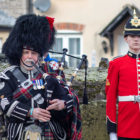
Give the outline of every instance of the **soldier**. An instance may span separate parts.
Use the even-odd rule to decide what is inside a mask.
[[[18,18],[9,36],[3,46],[3,52],[6,56],[11,66],[6,69],[1,73],[0,78],[0,105],[2,109],[4,115],[6,119],[7,136],[8,140],[23,140],[21,139],[39,140],[43,139],[50,140],[64,140],[68,139],[75,140],[81,140],[81,126],[80,115],[77,113],[75,117],[79,116],[76,122],[76,119],[70,120],[71,115],[76,114],[73,112],[74,106],[79,112],[78,103],[76,97],[69,91],[62,86],[59,81],[55,78],[58,74],[53,70],[51,68],[47,63],[43,65],[40,64],[40,59],[52,46],[54,39],[54,34],[53,19],[48,17],[42,16],[37,16],[33,14],[29,15],[24,15]],[[43,76],[45,72],[45,77]],[[73,123],[73,126],[70,124]],[[72,131],[75,130],[75,132]]]
[[[124,38],[128,45],[129,46],[129,50],[127,54],[123,56],[116,58],[110,62],[109,66],[107,79],[106,82],[106,99],[107,97],[106,109],[107,129],[110,136],[110,140],[140,140],[140,18],[137,17],[135,12],[134,10],[134,15],[127,22],[124,28]],[[118,113],[116,113],[117,111],[116,106],[116,102],[118,99]],[[116,121],[116,114],[117,116],[118,121]],[[117,126],[117,131],[116,129]]]

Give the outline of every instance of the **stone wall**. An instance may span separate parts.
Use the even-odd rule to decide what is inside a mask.
[[[105,93],[105,81],[107,74],[107,69],[105,68],[88,68],[87,77],[87,89],[88,101],[88,105],[86,105],[82,104],[83,93],[84,87],[84,70],[80,70],[77,75],[73,82],[72,88],[75,89],[75,93],[77,94],[80,100],[80,104],[82,119],[82,140],[109,140],[108,135],[106,131],[106,119],[105,110],[106,106]],[[70,68],[64,71],[66,75],[66,79],[69,80],[71,77],[72,72],[74,72],[74,69]],[[0,67],[0,71],[2,71],[8,65],[5,63],[1,63]]]
[[[26,5],[27,1],[28,0],[0,0],[0,10],[4,11],[6,13],[11,16],[16,18],[17,17],[21,15],[26,13],[27,11],[27,3]]]
[[[83,131],[82,132],[83,140],[107,140],[109,139],[108,136],[106,129],[106,109],[105,90],[105,82],[107,74],[107,68],[103,68],[99,67],[101,68],[88,68],[87,77],[87,89],[88,101],[88,105],[86,105],[82,104],[84,87],[84,70],[80,70],[77,74],[77,77],[74,79],[72,87],[76,92],[81,101],[80,105],[82,118],[82,127]],[[65,69],[66,79],[69,80],[74,69],[67,69],[66,71]]]
[[[82,124],[82,127],[83,131],[82,132],[83,140],[109,140],[108,135],[106,131],[106,127],[105,114],[105,102],[103,101],[95,101],[91,102],[87,105],[81,105]]]

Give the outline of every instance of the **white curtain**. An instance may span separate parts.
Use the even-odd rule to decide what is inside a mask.
[[[70,38],[69,41],[69,54],[72,55],[79,57],[80,57],[80,38]],[[71,57],[69,57],[69,66],[72,67],[77,67],[77,66],[79,62],[79,60]]]

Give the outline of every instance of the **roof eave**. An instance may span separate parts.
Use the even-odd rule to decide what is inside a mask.
[[[123,21],[126,17],[130,15],[131,17],[132,13],[132,10],[128,7],[127,7],[121,11],[107,26],[99,33],[101,36],[108,37],[108,34],[114,30],[117,26],[118,25],[122,22],[120,21]]]

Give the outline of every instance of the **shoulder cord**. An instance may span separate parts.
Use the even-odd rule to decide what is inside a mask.
[[[57,125],[53,120],[53,124],[50,120],[49,122],[49,125],[53,133],[57,140],[66,140],[66,132],[63,127],[59,127],[61,126],[57,123]],[[58,131],[61,130],[63,131]]]

